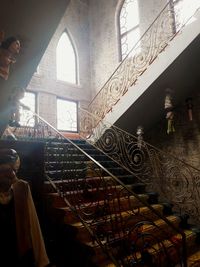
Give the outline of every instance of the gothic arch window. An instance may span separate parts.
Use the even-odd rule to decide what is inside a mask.
[[[120,60],[123,60],[134,46],[134,44],[138,42],[140,37],[139,21],[139,17],[138,0],[126,0],[122,1],[121,6],[119,10],[118,21],[120,36]]]
[[[63,32],[58,42],[58,43],[56,51],[57,71],[57,79],[62,81],[69,82],[73,84],[77,84],[77,58],[73,43],[68,33],[67,32]]]
[[[183,0],[171,0],[170,5],[171,3],[172,11],[174,14],[174,26],[175,30],[178,30],[181,26],[182,25],[186,23],[187,25],[195,20],[194,16],[192,19],[192,17],[197,9],[199,8],[199,1]]]

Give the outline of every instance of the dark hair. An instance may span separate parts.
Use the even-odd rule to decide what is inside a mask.
[[[13,149],[1,149],[0,152],[0,165],[2,164],[6,164],[13,163],[17,160],[18,156],[17,152]]]
[[[18,40],[16,37],[12,36],[10,38],[9,36],[6,40],[1,43],[1,48],[6,49],[8,49],[10,45],[14,42]]]

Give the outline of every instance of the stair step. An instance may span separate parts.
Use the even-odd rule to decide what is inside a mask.
[[[160,228],[159,229],[152,226],[154,225],[147,225],[147,224],[142,226],[141,231],[146,232],[148,231],[148,234],[153,234],[159,236],[159,230],[160,229],[167,231],[172,234],[174,233],[174,229],[173,231],[170,225],[169,227],[162,219],[157,219],[159,220],[154,221],[155,225],[159,227]],[[78,231],[77,236],[79,240],[86,243],[90,242],[91,238],[91,236],[89,232],[87,230],[82,223],[75,223],[71,225],[78,229]],[[176,216],[171,215],[171,216],[166,217],[174,226],[178,228],[180,222],[180,218],[179,218]],[[115,238],[114,236],[112,242],[114,242],[114,239],[118,240],[120,236],[121,237],[123,238],[124,234],[122,231],[120,234],[116,234]]]
[[[89,182],[85,183],[79,183],[75,182],[74,184],[72,183],[62,183],[57,187],[64,191],[65,195],[69,202],[73,205],[78,205],[80,206],[81,204],[88,205],[86,204],[91,205],[91,203],[98,203],[106,198],[109,200],[109,204],[111,202],[111,198],[115,199],[116,198],[126,197],[130,196],[129,192],[120,185],[109,185],[109,178],[107,179],[108,183],[106,186],[104,180],[103,183],[98,185],[99,187],[96,187],[97,185],[93,183],[94,181],[90,183]],[[46,194],[49,198],[52,196],[54,202],[54,206],[63,207],[62,205],[66,206],[65,202],[62,200],[60,200],[61,196],[56,192],[48,193]],[[96,179],[97,183],[101,183],[103,181],[100,179]],[[128,185],[127,188],[133,189],[133,185]],[[148,202],[148,196],[144,199]],[[141,205],[138,200],[138,205],[141,206]],[[130,202],[130,203],[128,203],[130,208],[130,204],[134,202]],[[134,197],[129,199],[135,199],[135,197]],[[103,186],[105,187],[101,187],[101,185]]]
[[[108,260],[107,256],[101,253],[101,249],[98,245],[94,245],[91,243],[87,244],[94,248],[96,255],[96,262],[101,264],[98,266],[102,266],[106,267],[110,266],[116,266]],[[161,254],[160,260],[161,258],[163,262],[159,262],[159,265],[155,265],[155,267],[167,266],[166,265],[166,258],[163,254],[161,248],[162,246],[159,244],[153,244],[150,249],[149,247],[147,250],[150,255]],[[163,240],[162,243],[167,249],[168,253],[167,252],[167,257],[171,257],[175,265],[171,265],[174,266],[179,267],[178,262],[177,255],[175,249],[172,245],[172,242],[168,240]],[[195,242],[195,233],[189,230],[185,230],[187,245],[187,246],[191,247],[194,246]],[[194,267],[199,267],[200,265],[198,265],[200,257],[200,252],[199,252],[192,255],[188,258],[188,263],[189,263],[188,267],[193,267],[192,262],[193,264],[196,260],[197,265],[194,265]],[[124,256],[127,260],[127,262],[134,260],[132,256],[128,255],[125,255],[127,251],[128,250],[124,251]],[[138,259],[137,260],[139,263],[141,259],[141,253],[139,252],[134,252],[134,257]],[[173,236],[173,240],[181,240],[181,234],[177,234]],[[149,261],[148,263],[140,263],[143,264],[138,266],[148,266]],[[119,260],[122,260],[122,254],[120,254],[120,256]],[[123,243],[119,248],[121,247],[123,252]],[[130,263],[126,266],[131,266]],[[115,249],[116,251],[116,246]]]
[[[200,265],[200,251],[198,251],[194,253],[188,257],[187,261],[188,267],[199,267]]]
[[[161,245],[155,242],[163,242],[167,248],[170,257],[175,260],[174,266],[179,267],[174,248],[170,240],[166,240],[162,232],[166,233],[172,241],[178,244],[181,239],[181,234],[174,235],[174,230],[163,221],[160,217],[147,207],[144,207],[143,203],[148,203],[159,213],[170,221],[177,229],[187,227],[185,231],[187,243],[187,248],[188,256],[188,267],[200,267],[200,251],[197,251],[197,247],[196,243],[200,238],[199,230],[189,229],[186,217],[182,217],[177,214],[172,214],[172,206],[168,203],[158,203],[158,194],[152,192],[146,193],[146,186],[135,177],[119,166],[116,162],[112,162],[110,158],[103,154],[92,146],[84,141],[80,141],[76,140],[75,142],[78,146],[95,159],[110,172],[121,180],[131,190],[139,196],[144,202],[140,202],[135,196],[128,197],[129,193],[119,183],[112,181],[112,179],[107,173],[71,144],[67,143],[59,145],[57,140],[47,147],[48,157],[45,166],[57,187],[66,192],[66,198],[70,203],[76,207],[83,219],[94,231],[104,244],[107,236],[110,246],[116,251],[121,248],[121,253],[119,257],[125,257],[131,260],[134,252],[140,262],[141,256],[140,247],[144,246],[142,239],[137,242],[137,246],[133,253],[130,250],[130,237],[132,242],[136,240],[136,236],[142,237],[144,233],[155,238],[154,240],[146,239],[149,246],[147,250],[150,255],[157,255],[162,257]],[[96,254],[95,257],[96,266],[103,267],[114,267],[115,265],[111,263],[107,256],[103,254],[99,246],[91,237],[89,233],[80,220],[66,205],[64,200],[52,187],[49,182],[45,182],[44,191],[48,198],[52,199],[52,207],[57,211],[61,222],[71,227],[70,229],[75,230],[76,238],[82,243],[94,250]],[[163,260],[158,267],[166,266],[167,260],[164,255]],[[141,262],[140,266],[148,266],[148,264]],[[131,235],[127,236],[127,232],[132,229]],[[138,229],[139,235],[137,231],[133,232],[134,228]],[[59,181],[62,176],[63,181]],[[147,222],[152,220],[152,223]]]
[[[96,177],[80,178],[76,179],[70,178],[72,179],[55,180],[54,183],[58,188],[62,188],[66,190],[71,190],[71,188],[80,188],[78,189],[84,188],[87,186],[92,188],[98,185],[103,182],[110,182],[108,181],[112,179],[110,176],[104,176],[104,177],[103,181],[102,181],[101,177]],[[52,192],[52,188],[53,188],[50,182],[49,181],[45,181],[44,184],[44,192],[49,193],[47,192]]]
[[[122,216],[123,220],[127,220],[127,222],[126,226],[128,227],[131,225],[135,224],[140,221],[146,219],[144,220],[149,220],[153,221],[157,219],[158,217],[156,214],[152,213],[152,211],[146,207],[140,207],[136,209],[135,208],[132,212],[131,210],[122,212],[117,214],[112,214],[108,216],[103,216],[102,218],[98,218],[97,223],[100,224],[105,225],[105,231],[109,231],[109,229],[111,226],[111,224],[107,225],[106,226],[105,222],[110,222],[111,218],[113,221],[119,220]],[[71,224],[75,223],[79,221],[75,215],[68,209],[70,208],[61,208],[61,209],[66,211],[64,219],[65,223]],[[162,215],[163,210],[163,206],[159,204],[155,204],[151,206],[158,212]],[[91,219],[95,218],[94,217],[93,214],[89,215],[86,215],[82,214],[83,217],[86,222],[91,223]],[[86,217],[87,218],[89,219],[87,221]],[[137,216],[133,215],[137,214]]]
[[[86,155],[79,153],[74,153],[67,156],[64,153],[63,155],[57,154],[49,154],[48,152],[48,159],[46,156],[45,161],[48,162],[52,162],[57,160],[58,158],[60,162],[61,159],[59,158],[62,157],[64,161],[65,160],[67,159],[68,162],[80,161],[84,161],[88,159],[87,158]]]
[[[162,243],[167,249],[168,253],[167,257],[170,257],[174,264],[177,264],[179,259],[176,258],[177,256],[174,246],[172,246],[172,242],[168,240],[163,240]],[[184,230],[186,237],[187,247],[193,247],[195,244],[195,233],[189,230]],[[149,248],[147,250],[150,255],[154,255],[157,254],[157,258],[159,253],[160,253],[161,255],[162,251],[160,248],[160,244],[156,244]],[[159,266],[157,266],[155,267],[165,266],[166,262],[166,257],[162,257],[159,259],[162,259],[162,262],[159,262]],[[181,240],[181,235],[179,234],[177,234],[173,236],[173,240]],[[136,252],[136,254],[135,254],[137,259],[140,260],[141,256],[141,254],[140,252]],[[132,258],[130,255],[129,260]],[[179,246],[178,244],[177,242],[177,246]],[[173,264],[172,266],[174,266]]]

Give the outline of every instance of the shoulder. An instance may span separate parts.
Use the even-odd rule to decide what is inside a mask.
[[[29,189],[29,185],[28,182],[21,179],[17,179],[17,181],[11,186],[14,188],[20,189],[24,189],[28,190]]]

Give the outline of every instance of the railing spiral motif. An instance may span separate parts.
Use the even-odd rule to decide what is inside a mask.
[[[157,267],[164,266],[186,266],[185,234],[178,230],[174,224],[162,215],[163,206],[159,204],[150,205],[144,198],[132,191],[131,185],[124,185],[120,177],[115,176],[109,171],[85,152],[75,143],[67,139],[55,129],[38,116],[34,116],[37,123],[34,128],[28,127],[18,128],[13,131],[17,140],[37,140],[45,142],[45,173],[55,189],[75,215],[88,230],[92,237],[90,239],[94,247],[101,247],[105,253],[111,258],[115,265],[119,267],[138,266],[145,266],[146,264]],[[137,174],[142,171],[146,175],[149,170],[143,167],[137,159]],[[133,139],[126,136],[125,140],[128,148]],[[135,157],[133,152],[135,143],[132,150],[130,146],[131,157]],[[134,154],[139,158],[146,157],[138,153]],[[109,147],[110,138],[106,149],[112,151]],[[133,176],[133,180],[137,181],[137,177]],[[120,152],[116,150],[116,154]]]
[[[200,196],[200,170],[171,155],[164,152],[143,141],[142,147],[141,148],[137,146],[138,138],[117,127],[106,122],[85,110],[81,109],[79,113],[81,122],[80,135],[94,146],[98,148],[115,161],[128,170],[146,184],[147,184],[149,189],[153,190],[159,193],[162,198],[171,202],[174,204],[174,209],[190,215],[196,223],[200,223],[200,210],[199,206]],[[84,121],[85,117],[87,122],[92,128],[88,131],[88,124],[84,128]]]
[[[66,138],[37,115],[30,115],[27,119],[27,127],[15,129],[13,133],[20,140],[39,140],[45,142],[45,172],[49,179],[68,206],[80,220],[92,236],[93,244],[100,246],[103,250],[112,260],[116,266],[124,267],[131,266],[187,266],[186,259],[185,234],[180,231],[167,219],[162,214],[162,207],[158,204],[151,206],[143,199],[133,192],[131,187],[123,184],[123,182],[85,152],[76,144]],[[165,7],[129,54],[123,61],[88,107],[89,112],[81,110],[80,121],[81,136],[102,151],[132,174],[133,180],[146,183],[149,189],[153,189],[165,199],[170,199],[177,210],[185,211],[199,222],[200,215],[199,204],[199,170],[153,147],[145,142],[139,147],[136,138],[121,130],[102,121],[104,117],[137,80],[164,49],[200,6],[199,0],[192,0],[194,7],[187,19],[181,16],[181,9],[173,7],[171,0]],[[35,120],[35,126],[31,128],[28,121]],[[172,238],[175,234],[177,238]]]
[[[171,0],[169,2],[161,12],[129,53],[119,65],[115,71],[99,92],[88,106],[88,111],[96,115],[101,119],[105,117],[105,115],[111,111],[113,106],[117,103],[130,88],[133,85],[137,82],[138,77],[142,75],[145,71],[176,35],[189,21],[200,6],[199,0],[187,1],[180,0],[179,2],[183,2],[183,6],[181,5],[175,6]]]

